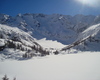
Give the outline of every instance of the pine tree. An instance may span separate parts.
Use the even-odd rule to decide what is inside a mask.
[[[56,55],[60,53],[56,50],[54,53]]]
[[[9,80],[9,77],[8,79],[6,74],[2,79],[5,80]]]

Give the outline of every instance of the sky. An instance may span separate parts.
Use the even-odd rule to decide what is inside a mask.
[[[100,8],[99,3],[100,5],[100,0],[0,0],[0,13],[7,14],[11,16],[15,16],[20,13],[22,14],[27,13],[36,13],[51,14],[57,14],[72,15],[80,14],[89,15],[99,15],[100,13]]]

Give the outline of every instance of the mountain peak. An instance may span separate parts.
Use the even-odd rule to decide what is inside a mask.
[[[69,44],[73,42],[77,39],[77,35],[81,32],[88,28],[90,26],[98,22],[99,22],[99,18],[95,16],[90,15],[86,15],[78,14],[72,17],[73,16],[68,15],[56,14],[48,15],[40,13],[36,14],[26,13],[24,14],[19,14],[15,17],[11,17],[7,16],[0,18],[1,21],[0,22],[2,24],[8,25],[13,27],[17,27],[27,32],[31,33],[32,36],[38,39],[45,38],[53,40],[56,40],[64,44]]]

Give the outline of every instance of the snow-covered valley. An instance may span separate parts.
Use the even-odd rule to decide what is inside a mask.
[[[41,14],[19,14],[15,17],[12,17],[8,15],[2,14],[0,14],[0,80],[1,80],[6,74],[9,79],[10,80],[15,80],[14,77],[18,80],[100,80],[100,52],[100,18],[99,16],[87,15],[88,16],[82,15],[75,15],[75,16],[56,14],[49,15]]]

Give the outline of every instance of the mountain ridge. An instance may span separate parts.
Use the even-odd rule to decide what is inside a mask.
[[[97,19],[96,16],[90,15],[86,15],[88,16],[84,15],[78,14],[74,16],[67,15],[57,14],[48,15],[44,14],[33,14],[28,13],[24,14],[18,14],[18,15],[14,17],[10,17],[12,16],[2,14],[0,18],[0,23],[3,24],[8,25],[13,27],[17,27],[32,35],[34,37],[38,39],[47,38],[49,40],[58,40],[56,41],[60,42],[64,44],[69,44],[73,42],[77,39],[78,34],[83,31],[87,28],[92,24],[96,24],[94,23]]]

